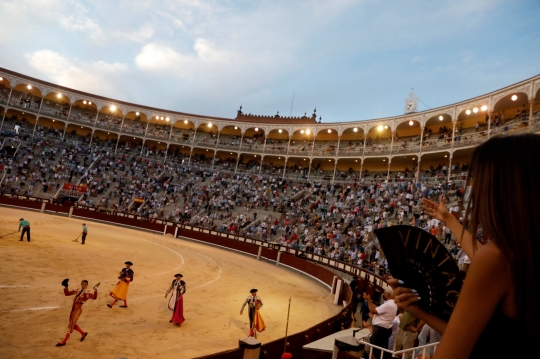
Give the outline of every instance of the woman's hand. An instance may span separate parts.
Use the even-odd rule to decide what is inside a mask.
[[[395,302],[399,309],[406,311],[410,313],[416,317],[415,313],[420,310],[416,304],[421,299],[417,294],[416,290],[404,287],[397,286],[404,283],[398,279],[394,278],[388,280],[388,284],[393,288],[393,298]]]
[[[445,222],[447,218],[451,215],[445,205],[444,198],[443,194],[439,198],[439,204],[426,198],[422,198],[422,207],[425,213],[441,221]]]

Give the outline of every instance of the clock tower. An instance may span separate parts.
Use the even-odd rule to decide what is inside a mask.
[[[418,103],[418,98],[414,92],[414,89],[409,95],[405,101],[404,112],[406,114],[408,114],[416,112]]]

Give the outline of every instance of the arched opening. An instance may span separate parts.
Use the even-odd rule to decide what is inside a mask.
[[[287,130],[281,129],[274,129],[268,132],[268,136],[265,147],[265,153],[272,153],[285,155],[287,152],[289,141],[289,134]]]
[[[529,116],[529,105],[528,98],[527,94],[520,92],[516,92],[507,95],[499,99],[495,104],[493,108],[492,117],[494,122],[498,115],[503,125],[509,122],[518,121],[527,121]]]
[[[354,182],[358,181],[360,177],[361,163],[361,158],[339,158],[337,164],[337,168],[335,176],[335,181],[341,181],[351,183],[349,182]]]
[[[114,105],[110,105],[102,107],[98,115],[96,125],[97,127],[114,131],[118,131],[122,123],[123,118],[123,114],[121,110]]]
[[[298,156],[310,156],[312,152],[313,146],[313,132],[309,129],[299,129],[293,132],[290,140],[290,144],[288,154],[294,154]]]
[[[310,163],[310,159],[306,157],[289,157],[286,164],[285,177],[292,180],[296,180],[301,181],[307,179]]]
[[[387,179],[389,158],[387,157],[379,157],[375,158],[365,158],[363,163],[362,170],[362,177],[366,183],[385,181]]]
[[[238,159],[238,152],[222,151],[217,151],[215,158],[213,169],[214,171],[218,171],[234,173],[236,168],[236,164]]]
[[[178,166],[187,165],[188,163],[191,152],[191,147],[186,145],[170,144],[168,149],[167,156],[168,162],[174,163]]]
[[[405,153],[418,152],[420,148],[421,132],[421,127],[420,123],[416,120],[407,120],[397,125],[395,132],[394,133],[394,138],[392,152],[395,153]]]
[[[43,99],[40,112],[40,115],[46,115],[60,119],[66,120],[68,117],[71,105],[71,100],[60,92],[49,92]]]
[[[122,127],[121,131],[124,133],[127,133],[142,137],[145,135],[146,130],[148,122],[146,114],[135,111],[131,111],[126,114],[122,123]]]
[[[95,121],[97,116],[97,105],[89,100],[82,99],[74,102],[69,116],[69,122],[76,122],[81,124],[94,126]]]
[[[392,130],[390,125],[385,124],[373,125],[368,131],[367,135],[364,155],[378,155],[389,154],[391,149],[392,135]]]
[[[167,151],[167,142],[145,139],[142,154],[143,157],[162,159],[164,158]]]
[[[212,147],[216,145],[218,134],[218,129],[216,125],[211,122],[206,122],[199,125],[195,134],[195,144]]]
[[[68,124],[68,125],[65,131],[64,140],[72,142],[81,144],[86,143],[87,145],[90,141],[92,134],[92,128],[76,124]]]
[[[316,134],[314,143],[314,147],[313,156],[335,156],[337,153],[337,149],[339,137],[337,131],[329,128],[320,130]]]
[[[11,85],[9,81],[5,78],[1,78],[0,81],[0,103],[5,104],[7,104],[11,89]]]
[[[41,116],[37,120],[37,125],[34,134],[34,138],[49,138],[58,140],[62,139],[66,126],[65,122],[58,120],[54,118],[50,118]]]
[[[118,134],[113,132],[108,132],[110,131],[96,129],[93,134],[92,147],[100,152],[104,153],[106,152],[113,153],[115,152],[118,140]]]
[[[213,149],[199,148],[193,148],[191,159],[191,165],[198,170],[209,171],[211,170],[212,163],[214,156],[215,151]]]
[[[405,184],[409,181],[415,180],[416,175],[418,168],[418,155],[404,155],[402,156],[396,156],[392,157],[390,164],[390,172],[389,181],[394,182],[400,182]]]
[[[363,129],[358,127],[352,127],[344,130],[341,136],[339,148],[339,156],[362,156],[363,154],[364,142],[365,138]]]
[[[30,112],[37,113],[39,110],[41,104],[42,94],[40,90],[28,84],[19,84],[14,87],[9,101],[9,106],[22,109],[26,112]]]
[[[466,108],[461,111],[458,116],[456,124],[456,128],[462,136],[468,136],[476,134],[482,136],[487,135],[487,122],[489,115],[487,110],[488,108],[487,104],[481,103],[482,104],[473,105]]]
[[[25,136],[31,136],[33,132],[36,122],[36,115],[23,111],[16,109],[8,109],[5,115],[4,121],[2,125],[2,129],[8,134],[12,135]]]
[[[474,152],[474,148],[467,148],[463,149],[457,150],[453,152],[451,170],[451,175],[450,177],[457,189],[464,188],[469,164],[472,157],[472,153]]]
[[[156,115],[150,119],[146,133],[146,137],[157,139],[164,141],[168,141],[171,132],[172,122],[169,116],[164,116]]]
[[[263,160],[262,169],[262,173],[266,175],[281,177],[283,173],[283,169],[285,164],[285,157],[279,156],[270,155],[268,156],[264,156]]]
[[[450,153],[445,151],[433,153],[423,154],[420,158],[419,173],[421,182],[429,187],[433,187],[436,184],[446,184],[448,179],[448,174],[450,170]]]
[[[221,131],[219,136],[218,145],[219,148],[222,148],[238,150],[240,145],[240,142],[242,135],[241,129],[237,126],[228,125],[224,127]]]
[[[331,181],[333,178],[335,165],[336,161],[332,158],[313,158],[311,165],[311,169],[309,175],[309,179],[315,181]]]
[[[143,142],[143,138],[134,136],[126,135],[121,135],[116,152],[117,154],[121,154],[123,159],[134,157],[139,158],[141,151]]]
[[[194,123],[186,119],[182,120],[178,120],[174,122],[171,137],[169,141],[184,144],[192,144],[193,136],[195,129]]]
[[[265,136],[265,131],[257,127],[253,127],[247,129],[244,133],[241,146],[241,150],[250,151],[262,152]]]
[[[256,154],[242,153],[239,158],[238,167],[237,172],[243,174],[258,174],[260,170],[261,162],[261,156]]]
[[[426,122],[424,129],[422,147],[422,151],[437,150],[444,148],[450,148],[452,144],[452,131],[453,127],[452,118],[447,114],[437,114],[437,115],[430,117]]]

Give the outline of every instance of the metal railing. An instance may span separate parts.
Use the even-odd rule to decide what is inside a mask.
[[[358,342],[364,345],[364,352],[369,352],[369,358],[379,359],[383,359],[385,353],[390,353],[391,356],[394,357],[413,358],[412,359],[422,358],[424,359],[432,356],[437,347],[439,342],[424,345],[407,349],[396,351],[391,350],[377,346],[366,341],[365,342],[365,337],[358,340]],[[373,353],[374,349],[379,350],[380,355],[376,356]]]

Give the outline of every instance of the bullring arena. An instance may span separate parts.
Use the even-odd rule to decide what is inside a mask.
[[[240,107],[235,118],[221,118],[183,113],[129,103],[56,85],[0,67],[1,162],[0,197],[0,358],[153,358],[196,358],[233,359],[241,356],[237,341],[248,334],[248,317],[238,312],[251,287],[258,289],[265,305],[261,311],[268,328],[259,335],[268,358],[278,358],[283,352],[288,303],[291,296],[288,348],[296,359],[328,358],[324,355],[303,356],[302,346],[335,332],[335,318],[345,304],[351,310],[350,275],[360,276],[358,289],[371,295],[376,301],[386,286],[384,256],[376,256],[378,243],[371,230],[373,222],[411,224],[412,213],[425,230],[428,218],[421,213],[421,198],[445,195],[455,204],[463,194],[467,164],[475,147],[493,136],[540,131],[540,75],[478,97],[442,107],[388,118],[325,124],[317,114],[291,117],[245,114]],[[54,347],[65,335],[72,299],[63,295],[61,282],[68,277],[73,289],[85,278],[91,287],[101,281],[98,300],[85,303],[79,323],[90,336],[81,343],[76,331],[63,348]],[[164,294],[176,273],[182,273],[187,284],[184,306],[185,322],[178,328],[169,323],[170,314]],[[105,306],[124,261],[132,261],[135,278],[129,289],[127,309]],[[32,243],[18,241],[17,223],[21,217],[31,221]],[[329,293],[335,275],[344,282],[342,297]],[[85,246],[74,242],[86,221],[90,231]],[[389,217],[376,218],[384,203]],[[368,253],[370,260],[359,256]]]
[[[238,339],[246,336],[249,330],[248,314],[239,315],[241,304],[253,286],[259,289],[264,305],[262,312],[267,328],[258,338],[266,343],[284,336],[289,297],[292,297],[289,331],[292,335],[340,312],[327,287],[316,281],[285,268],[226,250],[166,236],[88,221],[89,235],[85,245],[73,242],[80,232],[81,220],[2,207],[0,211],[0,235],[16,231],[20,216],[29,219],[32,225],[32,242],[19,242],[18,233],[0,238],[0,287],[2,320],[0,324],[0,358],[28,358],[33,357],[78,358],[193,358],[238,347]],[[65,334],[73,297],[64,297],[60,282],[65,278],[70,278],[71,289],[86,278],[92,286],[101,281],[98,299],[85,303],[79,323],[90,334],[82,344],[76,332],[63,349],[54,346]],[[164,295],[176,272],[182,273],[187,284],[184,306],[185,321],[179,329],[169,324],[170,315]],[[116,276],[126,260],[134,262],[135,279],[129,290],[127,310],[116,307],[109,309],[106,304],[111,298],[107,295],[117,282]]]

